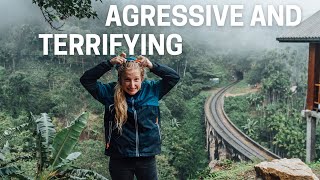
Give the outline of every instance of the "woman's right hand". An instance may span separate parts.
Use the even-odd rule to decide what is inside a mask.
[[[121,53],[120,55],[115,57],[111,59],[110,58],[110,63],[113,65],[120,64],[120,65],[126,62],[126,58],[125,60],[126,56],[126,54],[125,53]]]

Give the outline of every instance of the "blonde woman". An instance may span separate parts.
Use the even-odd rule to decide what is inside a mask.
[[[158,179],[156,166],[155,155],[160,153],[161,136],[160,133],[160,119],[159,100],[173,88],[178,82],[180,77],[173,69],[155,62],[151,62],[148,58],[141,56],[137,58],[133,57],[126,58],[125,53],[99,64],[93,68],[85,72],[80,79],[81,83],[91,95],[105,106],[104,124],[106,145],[105,150],[106,155],[110,156],[109,171],[112,179],[119,180],[133,180],[135,175],[138,180],[154,180]],[[97,81],[103,74],[110,70],[114,66],[118,66],[118,81],[105,84]],[[144,69],[147,68],[152,72],[161,78],[161,80],[144,80]]]

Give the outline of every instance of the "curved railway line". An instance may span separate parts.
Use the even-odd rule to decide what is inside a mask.
[[[205,113],[207,124],[210,130],[215,132],[206,132],[209,134],[214,134],[214,140],[208,140],[207,143],[217,143],[212,146],[216,149],[213,152],[211,151],[210,157],[214,157],[214,159],[219,159],[215,156],[217,156],[217,151],[218,143],[222,141],[228,147],[232,153],[232,157],[237,157],[237,159],[257,160],[256,159],[262,160],[266,160],[279,159],[280,157],[263,147],[250,138],[238,129],[229,119],[224,111],[223,105],[224,103],[224,96],[227,91],[238,82],[235,82],[223,88],[216,93],[210,96],[207,100],[205,104]]]

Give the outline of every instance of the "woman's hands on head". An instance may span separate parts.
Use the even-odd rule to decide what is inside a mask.
[[[120,65],[126,62],[126,58],[125,60],[126,56],[126,54],[125,53],[121,53],[120,55],[115,57],[110,60],[110,63],[113,65],[120,64]]]
[[[136,61],[140,64],[141,67],[146,67],[150,69],[154,68],[153,67],[153,64],[151,62],[147,57],[141,55],[139,56],[138,57]],[[119,56],[113,57],[115,58],[110,59],[110,63],[113,65],[120,64],[120,65],[126,62],[126,55],[125,53],[121,53]]]
[[[137,59],[142,67],[146,67],[150,69],[154,68],[153,67],[153,64],[151,62],[148,58],[141,55],[137,58]]]

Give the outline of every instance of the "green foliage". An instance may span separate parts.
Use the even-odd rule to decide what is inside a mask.
[[[241,127],[242,128],[244,133],[253,139],[257,139],[257,135],[256,131],[258,130],[258,121],[257,121],[253,119],[248,118],[246,124]]]
[[[185,113],[181,115],[174,114],[174,111],[169,108],[173,117],[177,117],[175,121],[171,119],[170,123],[162,124],[167,126],[162,128],[164,133],[163,142],[163,146],[164,152],[170,157],[169,162],[171,162],[175,169],[177,169],[179,178],[184,179],[188,177],[194,176],[197,171],[205,167],[207,163],[205,147],[205,134],[203,124],[203,108],[202,108],[205,98],[204,96],[197,96],[185,102],[186,106]],[[165,106],[168,102],[167,98],[165,100]],[[160,108],[165,109],[163,106]]]
[[[0,142],[4,142],[10,139],[16,132],[20,132],[24,130],[30,126],[30,123],[23,123],[25,124],[17,125],[19,126],[12,128],[8,128],[6,131],[5,129],[1,138],[0,136]]]
[[[8,127],[15,127],[28,121],[22,118],[27,116],[25,112],[33,111],[36,115],[47,111],[53,119],[53,123],[58,129],[70,123],[69,119],[81,111],[86,110],[94,113],[101,120],[105,108],[92,98],[79,83],[79,78],[86,69],[110,57],[100,56],[85,58],[78,56],[42,56],[39,51],[42,47],[42,43],[31,35],[22,37],[24,42],[28,42],[28,46],[23,43],[19,44],[18,40],[21,35],[30,33],[35,34],[50,31],[40,26],[25,26],[22,31],[20,26],[10,32],[10,36],[1,38],[1,49],[5,46],[9,56],[0,53],[0,62],[3,67],[0,71],[0,93],[4,96],[0,96],[0,108],[5,114],[1,125]],[[190,51],[184,55],[175,57],[169,56],[154,56],[150,59],[160,62],[164,62],[180,72],[182,76],[185,68],[185,77],[178,86],[165,96],[161,106],[163,157],[159,158],[158,169],[162,170],[159,176],[163,179],[174,179],[178,177],[189,177],[194,176],[195,172],[206,165],[205,136],[202,118],[203,116],[202,108],[204,97],[196,98],[202,89],[210,87],[208,77],[225,77],[227,73],[223,71],[223,65],[215,62],[215,57],[205,54],[200,64],[207,64],[198,69],[191,59],[199,58],[198,49],[189,49]],[[85,146],[86,141],[81,142],[81,150],[87,152],[80,155],[73,165],[89,169],[93,169],[108,177],[107,164],[102,156],[103,145],[102,140],[102,121],[91,120],[81,139],[94,139],[96,144],[101,144],[101,148],[89,145]],[[36,142],[29,131],[22,131],[17,137],[12,138],[12,144],[25,152],[36,152],[35,146]],[[83,25],[86,23],[72,22],[65,26],[66,30],[72,32],[76,30],[84,34],[91,29],[96,31],[100,22],[94,21],[87,22],[93,26]],[[33,177],[38,169],[32,166],[38,162],[32,160],[21,163],[29,176]],[[114,78],[113,73],[107,73],[100,80],[107,83]],[[18,88],[26,88],[27,92],[14,92]],[[14,57],[18,56],[16,52],[21,52],[20,57],[15,59],[15,67],[12,61]],[[96,161],[92,156],[95,151],[97,155]],[[119,32],[113,28],[109,32]],[[101,33],[105,33],[105,29],[100,29]],[[201,68],[207,71],[201,74]],[[11,83],[8,77],[15,79]],[[46,171],[46,175],[50,176],[50,171]],[[19,156],[13,152],[11,156]],[[62,160],[55,165],[61,165]],[[189,168],[188,164],[195,164]],[[171,143],[175,145],[171,149]],[[210,73],[210,69],[215,71]],[[0,125],[1,134],[3,132]],[[193,163],[194,159],[198,163]]]
[[[232,94],[247,93],[249,92],[247,91],[254,90],[248,83],[246,80],[241,80],[243,81],[240,81],[233,86],[228,92]]]
[[[0,37],[0,106],[3,117],[0,113],[0,133],[4,132],[5,127],[14,127],[27,122],[24,118],[29,111],[39,114],[43,112],[48,112],[54,124],[60,128],[70,123],[69,118],[82,111],[91,111],[102,120],[104,107],[93,99],[80,85],[79,78],[85,70],[104,60],[109,59],[111,56],[56,56],[50,55],[53,46],[49,45],[49,56],[42,56],[42,41],[36,36],[44,32],[51,33],[55,32],[42,25],[32,24],[28,25],[20,25],[9,29],[5,36]],[[184,42],[184,54],[177,56],[160,56],[154,55],[149,59],[166,64],[178,71],[183,78],[178,86],[167,95],[161,103],[161,119],[163,147],[163,154],[157,157],[159,179],[176,179],[180,177],[185,179],[194,175],[197,170],[206,166],[205,135],[203,124],[203,115],[202,108],[204,97],[197,97],[202,89],[211,87],[209,78],[216,77],[227,79],[228,73],[225,69],[222,57],[206,53],[205,45],[197,47]],[[93,33],[97,34],[130,33],[126,27],[110,27],[106,30],[101,21],[97,19],[89,21],[85,19],[78,21],[69,17],[74,16],[78,18],[97,17],[89,1],[79,1],[69,0],[61,2],[44,0],[44,1],[35,0],[32,2],[38,5],[47,21],[57,28],[64,23],[59,20],[70,19],[64,28],[66,34],[75,33],[83,34]],[[73,162],[75,166],[94,170],[108,177],[107,165],[109,161],[103,157],[102,126],[103,121],[95,121],[91,119],[85,133],[81,137],[81,141],[75,150],[83,153]],[[35,145],[37,144],[30,131],[21,128],[10,140],[10,148],[21,150],[24,154],[16,154],[12,152],[5,155],[8,161],[32,152],[36,152]],[[30,177],[34,177],[39,168],[33,166],[38,162],[34,159],[17,161]],[[142,27],[139,31],[146,33],[159,34],[159,28]],[[100,80],[104,82],[112,81],[112,74],[108,73]],[[64,165],[68,156],[64,156],[65,160],[61,160],[56,166]],[[104,6],[98,6],[97,11],[105,12]],[[127,49],[123,46],[115,51],[120,52]],[[140,48],[139,41],[135,48],[137,53]],[[50,176],[50,170],[42,173]]]
[[[18,172],[20,172],[19,168],[18,168],[15,166],[9,166],[7,167],[1,167],[0,170],[0,177],[8,176],[18,174]]]
[[[83,179],[100,180],[108,180],[108,179],[93,171],[85,169],[75,169],[71,170],[68,174],[67,172],[69,179],[80,180],[78,179]]]
[[[198,172],[198,178],[196,179],[213,180],[242,180],[255,179],[254,164],[255,163],[239,162],[233,162],[229,160],[226,160],[216,165],[215,170],[210,169],[209,167],[203,170]]]
[[[48,112],[57,117],[65,119],[70,119],[73,114],[79,113],[79,108],[85,106],[87,102],[85,100],[91,98],[88,96],[84,97],[80,94],[85,92],[81,87],[78,79],[80,75],[69,73],[70,69],[66,67],[49,67],[54,65],[54,63],[45,64],[41,64],[32,61],[24,64],[23,72],[17,71],[8,78],[2,81],[0,80],[1,85],[0,88],[1,98],[0,109],[7,112],[16,118],[20,115],[30,111],[36,114],[43,112]],[[39,70],[34,70],[34,66],[38,66]],[[81,98],[70,98],[75,96]]]
[[[161,179],[172,180],[177,179],[178,171],[170,164],[168,156],[162,155],[158,155],[156,159],[157,159],[158,174],[158,178]]]
[[[317,161],[316,161],[312,163],[308,164],[308,165],[312,170],[312,172],[316,174],[318,176],[320,173],[320,164],[319,160]]]
[[[56,132],[53,125],[51,120],[46,113],[42,113],[40,118],[34,118],[35,123],[36,121],[37,147],[37,154],[39,162],[38,163],[38,167],[40,171],[44,168],[48,167],[49,165],[50,154],[51,154],[53,147],[52,149],[53,138],[55,137],[56,133]]]
[[[225,101],[225,110],[231,120],[245,133],[251,138],[272,150],[274,152],[285,157],[298,157],[303,159],[305,155],[305,125],[301,123],[301,119],[299,111],[293,107],[281,102],[265,105],[264,104],[258,105],[262,102],[258,98],[254,98],[253,94],[248,96],[228,97]],[[236,104],[239,108],[232,107]],[[259,98],[259,95],[255,96]]]
[[[181,119],[184,114],[185,114],[186,110],[186,105],[184,101],[183,94],[182,92],[176,89],[173,90],[169,93],[172,94],[172,95],[165,97],[165,103],[169,110],[170,110],[171,114],[180,119]],[[179,104],[179,106],[176,105]]]
[[[11,74],[5,81],[2,87],[3,99],[3,105],[6,105],[13,108],[10,110],[14,116],[17,117],[21,109],[28,109],[29,106],[28,101],[28,97],[30,90],[30,84],[26,79],[26,74],[21,72],[16,72],[15,74]]]
[[[246,100],[246,96],[238,96],[234,97],[226,97],[225,99],[224,106],[225,112],[226,112],[228,117],[232,120],[232,122],[236,124],[238,128],[239,128],[243,131],[245,130],[244,128],[249,118],[250,120],[250,113],[247,111],[250,109],[250,105],[248,101]]]
[[[226,98],[225,103],[225,110],[232,121],[245,133],[250,137],[282,157],[298,157],[303,159],[305,155],[305,124],[301,123],[300,110],[304,107],[302,107],[304,99],[304,92],[303,88],[297,88],[296,92],[290,91],[291,84],[297,85],[296,78],[291,78],[290,72],[291,72],[295,69],[287,65],[292,63],[292,59],[288,59],[295,51],[291,52],[290,50],[280,51],[271,51],[267,52],[257,59],[259,63],[253,65],[252,70],[247,77],[247,80],[252,83],[260,82],[262,86],[261,91],[256,93],[244,96]]]
[[[102,176],[90,170],[79,169],[71,168],[70,166],[73,161],[79,157],[81,153],[77,152],[71,153],[75,144],[76,144],[80,135],[86,124],[88,117],[88,113],[84,113],[78,118],[68,127],[59,132],[56,136],[55,134],[55,130],[50,118],[44,113],[38,118],[34,118],[36,126],[35,132],[37,145],[35,148],[37,153],[36,159],[37,163],[35,178],[38,179],[44,179],[77,178],[87,177],[89,175],[96,179],[107,179]],[[18,177],[27,177],[22,174],[23,170],[14,165],[9,165],[22,160],[30,159],[34,156],[27,155],[15,157],[10,160],[6,160],[4,157],[14,149],[6,147],[1,150],[1,161],[7,161],[5,162],[1,162],[1,177]]]
[[[213,170],[209,168],[209,167],[198,173],[198,178],[196,179],[213,180],[252,180],[256,179],[256,173],[254,169],[254,165],[258,164],[260,162],[232,162],[232,164],[228,167],[224,167],[219,165],[219,163],[216,167],[216,170]],[[320,164],[319,162],[309,163],[308,165],[311,169],[313,173],[314,173],[318,176],[319,173],[320,175]]]
[[[88,140],[80,141],[75,147],[75,151],[82,152],[82,154],[79,158],[74,161],[74,164],[79,167],[92,170],[102,175],[111,179],[109,172],[107,169],[107,165],[109,164],[109,160],[104,154],[104,146],[105,146],[104,142],[90,139]]]
[[[86,124],[88,117],[88,113],[84,113],[78,118],[68,127],[59,132],[55,137],[53,143],[53,147],[54,149],[52,166],[54,167],[60,163],[62,159],[64,159],[70,154],[78,140],[78,138],[86,125]]]
[[[58,27],[56,27],[52,24],[56,21],[60,20],[64,20],[68,18],[73,16],[79,19],[86,18],[92,18],[90,17],[96,18],[97,14],[93,9],[91,4],[91,0],[84,0],[80,1],[74,0],[56,1],[44,0],[34,0],[31,2],[38,5],[46,21],[50,24],[52,28],[58,29],[62,26]],[[98,1],[102,2],[101,0]]]
[[[300,84],[306,81],[306,60],[304,53],[299,53],[295,50],[291,50],[290,48],[281,49],[268,51],[258,54],[254,54],[248,58],[252,61],[251,65],[251,69],[247,75],[247,79],[250,84],[254,84],[262,82],[262,80],[276,74],[278,76],[280,75],[276,73],[285,73],[285,76],[289,74],[290,78],[289,82],[296,84]]]

